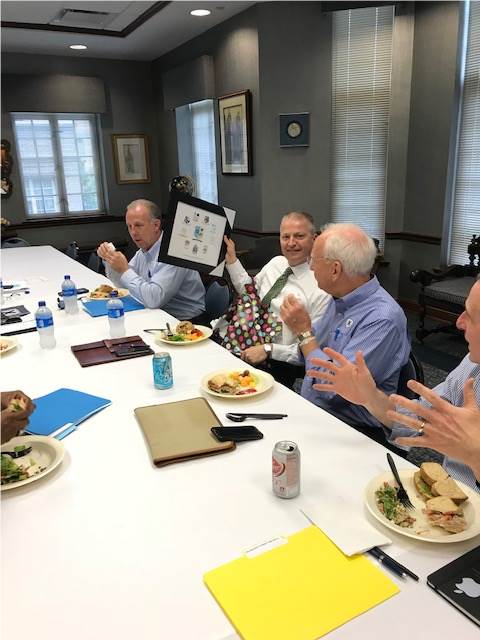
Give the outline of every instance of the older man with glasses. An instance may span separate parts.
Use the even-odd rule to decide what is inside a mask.
[[[288,296],[282,304],[281,318],[298,337],[299,348],[305,359],[306,371],[314,369],[312,358],[325,359],[324,347],[333,348],[350,361],[354,361],[356,352],[361,349],[377,385],[388,395],[397,391],[400,370],[407,362],[410,351],[410,345],[405,314],[398,304],[379,283],[376,277],[371,275],[376,256],[376,248],[372,239],[359,227],[353,224],[331,224],[326,226],[314,244],[310,260],[310,267],[320,288],[331,295],[332,299],[326,312],[320,320],[314,322],[301,302],[293,296]],[[303,379],[302,396],[354,427],[361,426],[363,431],[376,439],[384,439],[380,423],[365,407],[355,405],[335,393],[313,388],[314,379],[308,375]]]

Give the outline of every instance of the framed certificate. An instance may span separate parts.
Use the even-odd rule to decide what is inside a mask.
[[[236,211],[178,192],[171,191],[167,212],[162,221],[163,234],[157,261],[195,270],[212,275],[221,276],[223,273],[226,248],[224,241],[224,235],[230,237]]]

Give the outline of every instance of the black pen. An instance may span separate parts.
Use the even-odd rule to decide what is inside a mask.
[[[419,577],[407,568],[399,563],[391,557],[378,547],[374,547],[367,551],[371,555],[378,559],[380,563],[384,564],[388,568],[399,576],[403,578],[408,576],[412,578],[416,581],[418,581]]]

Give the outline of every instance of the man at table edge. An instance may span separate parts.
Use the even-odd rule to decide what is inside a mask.
[[[190,320],[198,324],[204,323],[205,301],[205,289],[198,272],[180,267],[158,262],[158,255],[162,236],[161,219],[161,211],[155,203],[144,199],[138,199],[127,205],[125,219],[129,233],[133,241],[139,249],[129,263],[123,253],[115,250],[109,242],[103,242],[97,249],[98,256],[104,261],[107,277],[118,287],[126,287],[132,296],[149,308],[161,308],[180,320]]]
[[[245,286],[253,280],[260,297],[268,300],[274,314],[279,317],[280,307],[286,295],[293,294],[302,301],[312,318],[317,319],[323,316],[331,297],[319,288],[309,268],[308,262],[316,235],[314,221],[311,215],[305,212],[291,211],[282,216],[280,227],[280,246],[282,255],[275,256],[261,268],[258,274],[252,277],[246,271],[237,257],[234,242],[225,236],[227,250],[225,258],[226,267],[237,293],[241,294]],[[284,326],[281,334],[273,343],[257,345],[245,349],[240,357],[253,366],[263,366],[268,359],[271,372],[277,380],[288,386],[292,386],[296,376],[296,369],[290,366],[300,364],[295,334],[291,333],[288,327]],[[283,286],[277,285],[281,281]]]
[[[386,394],[397,392],[400,371],[407,361],[410,353],[410,345],[405,314],[398,304],[379,283],[376,277],[371,275],[377,253],[374,241],[357,225],[349,223],[326,224],[313,245],[310,265],[319,287],[333,296],[322,319],[314,322],[303,305],[291,296],[286,297],[281,308],[281,318],[298,337],[298,346],[304,357],[307,372],[302,385],[302,396],[341,420],[379,440],[384,438],[380,422],[364,407],[350,403],[337,394],[312,388],[313,381],[307,370],[312,368],[311,358],[322,358],[324,347],[334,347],[353,362],[357,350],[363,350],[376,382]]]
[[[445,381],[430,390],[414,380],[408,383],[410,388],[421,395],[420,400],[410,400],[394,394],[389,397],[378,389],[366,365],[361,352],[356,353],[356,362],[349,362],[333,350],[325,350],[330,361],[315,359],[311,363],[324,369],[320,371],[308,371],[310,375],[322,382],[313,386],[320,391],[333,391],[353,403],[362,405],[382,423],[390,441],[406,449],[413,446],[432,448],[445,455],[443,466],[449,475],[480,491],[480,281],[476,280],[465,302],[465,310],[457,320],[457,328],[463,331],[470,350],[462,361],[447,377]]]

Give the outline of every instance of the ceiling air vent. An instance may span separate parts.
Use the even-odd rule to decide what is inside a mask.
[[[50,24],[75,27],[84,28],[93,28],[100,29],[105,27],[117,14],[113,13],[98,11],[91,11],[65,8],[60,11],[58,15],[50,21]]]

